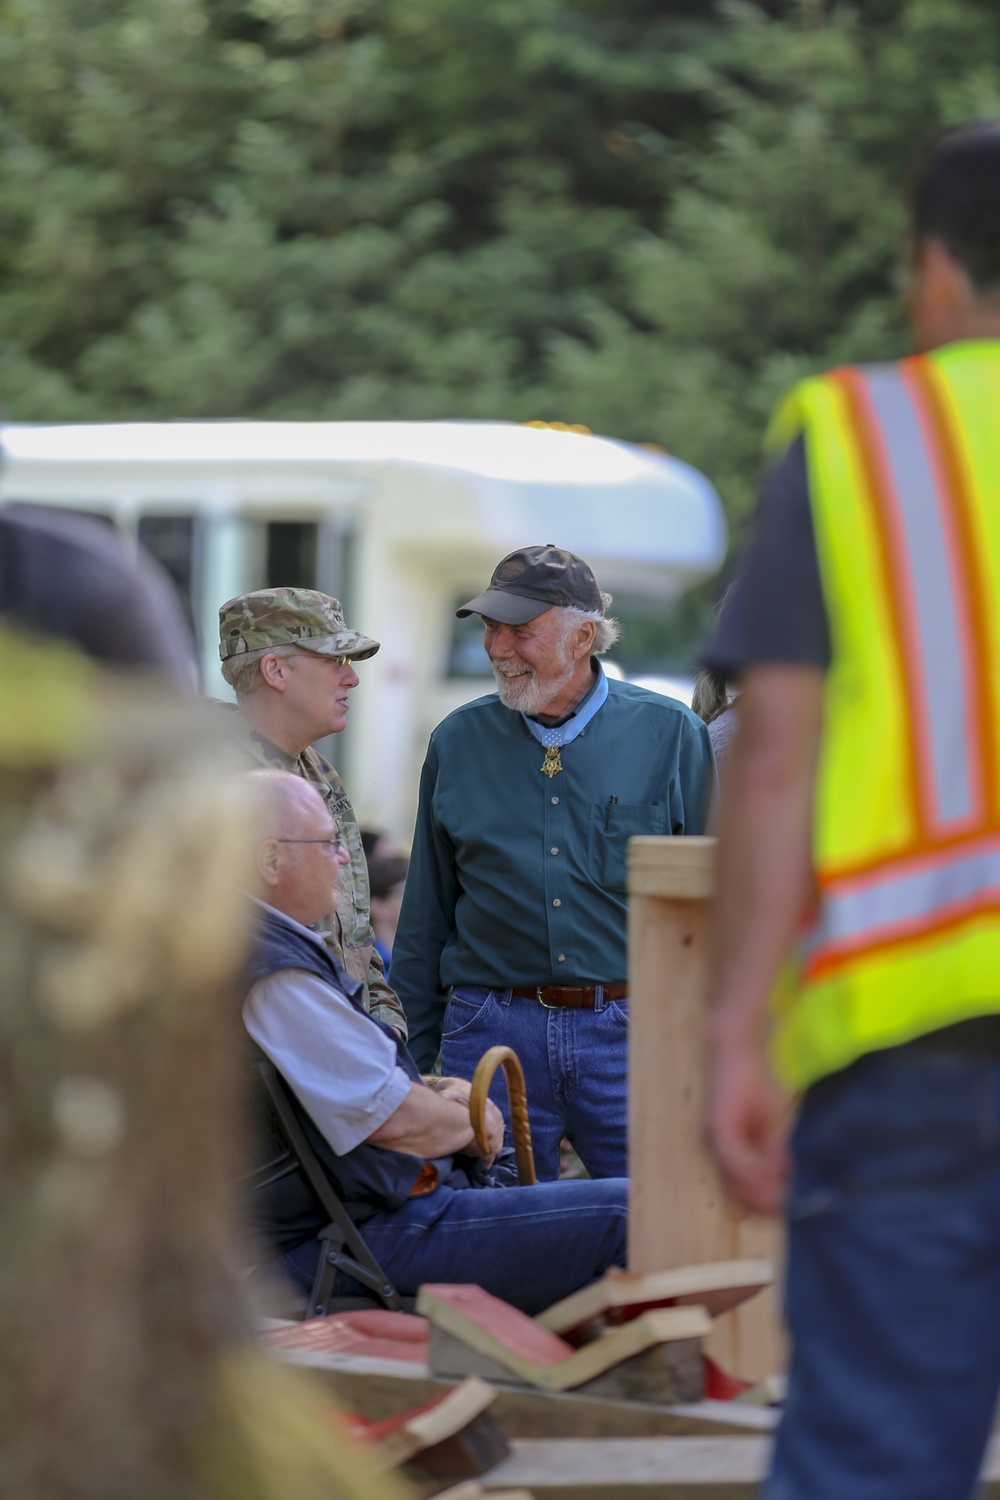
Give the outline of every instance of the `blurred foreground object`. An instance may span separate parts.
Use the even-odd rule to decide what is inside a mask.
[[[34,506],[13,505],[0,509],[0,613],[24,630],[73,641],[98,660],[125,667],[149,667],[181,687],[193,688],[198,678],[193,639],[168,579],[154,562],[142,552],[134,559],[113,531],[96,520]]]
[[[33,639],[0,622],[0,1219],[0,1491],[6,1500],[349,1500],[401,1494],[395,1481],[378,1480],[338,1433],[313,1386],[269,1363],[253,1349],[233,1267],[236,1232],[227,1182],[235,1175],[239,1015],[233,985],[244,950],[241,884],[250,838],[240,782],[219,765],[222,754],[199,708],[133,674],[108,673],[67,641]]]

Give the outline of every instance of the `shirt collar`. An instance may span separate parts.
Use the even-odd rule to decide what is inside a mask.
[[[605,675],[599,658],[591,656],[590,661],[595,674],[593,684],[585,696],[557,726],[542,725],[534,716],[522,715],[524,719],[539,724],[540,728],[560,727],[578,716],[587,708],[594,696],[602,687],[602,680]]]
[[[291,917],[286,913],[261,900],[252,894],[248,893],[252,902],[264,911],[278,918],[298,933],[309,939],[323,952],[327,952],[326,946],[321,936]]]
[[[229,711],[228,729],[232,737],[259,760],[262,751],[268,761],[278,763],[292,774],[300,774],[300,766],[308,763],[307,759],[312,747],[308,747],[298,755],[288,752],[253,727],[240,711],[238,704],[222,703],[222,707]]]
[[[536,719],[521,714],[522,721],[533,738],[548,749],[569,744],[583,734],[608,697],[608,681],[598,661],[597,666],[598,677],[590,691],[573,712],[557,725],[545,725]]]

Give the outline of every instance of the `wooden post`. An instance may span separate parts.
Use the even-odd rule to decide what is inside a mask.
[[[630,1081],[630,1172],[629,1269],[640,1274],[716,1260],[766,1256],[779,1266],[782,1244],[779,1224],[742,1215],[726,1197],[702,1139],[707,950],[710,900],[713,893],[715,840],[707,837],[642,837],[631,839],[629,859]],[[785,1353],[776,1289],[770,1289],[722,1318],[708,1341],[708,1350],[729,1373],[757,1380],[783,1369]]]

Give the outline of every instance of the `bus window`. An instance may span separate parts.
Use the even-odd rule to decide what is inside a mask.
[[[483,622],[478,615],[471,615],[463,619],[453,618],[447,672],[448,678],[492,678],[492,670],[484,646]],[[454,608],[458,607],[469,597],[468,593],[455,600]]]
[[[266,530],[265,569],[265,587],[293,587],[315,589],[317,582],[318,527],[316,522],[280,522],[268,522]]]
[[[139,518],[137,532],[138,541],[161,565],[175,584],[186,615],[193,628],[195,622],[196,525],[195,517],[188,515],[147,515]]]

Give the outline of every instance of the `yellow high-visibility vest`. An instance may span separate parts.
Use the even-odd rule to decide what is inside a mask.
[[[826,678],[823,739],[816,788],[813,836],[815,896],[774,999],[773,1059],[781,1079],[797,1090],[864,1055],[976,1015],[1000,1011],[1000,341],[961,342],[893,365],[841,369],[800,384],[779,409],[772,430],[783,440],[804,432],[817,554],[831,634],[832,662]]]

